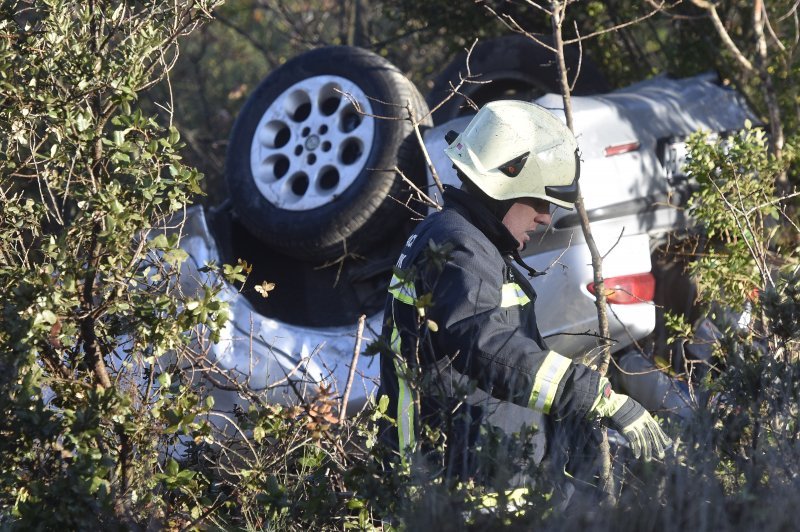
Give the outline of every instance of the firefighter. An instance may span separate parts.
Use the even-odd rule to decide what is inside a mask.
[[[494,400],[539,412],[556,425],[571,420],[599,419],[625,436],[635,457],[663,457],[671,442],[656,420],[634,399],[614,392],[607,379],[597,372],[547,348],[537,328],[534,305],[537,296],[526,277],[536,274],[522,261],[519,252],[529,240],[528,232],[550,223],[550,205],[571,209],[577,197],[580,161],[574,136],[557,117],[537,104],[508,100],[486,103],[461,133],[448,132],[446,152],[462,182],[461,188],[446,187],[443,209],[425,218],[409,236],[396,263],[385,308],[379,394],[389,396],[388,416],[395,420],[382,426],[381,439],[404,460],[413,452],[436,453],[427,447],[437,434],[444,447],[443,474],[472,479],[480,465],[473,459],[487,412],[485,406],[465,399],[473,389]],[[547,311],[547,302],[541,302],[540,311]]]

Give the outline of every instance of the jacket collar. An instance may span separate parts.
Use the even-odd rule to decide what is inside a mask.
[[[498,249],[503,255],[515,252],[519,244],[517,240],[495,215],[475,197],[464,191],[451,186],[446,186],[444,193],[444,206],[454,210],[460,214],[486,236]]]

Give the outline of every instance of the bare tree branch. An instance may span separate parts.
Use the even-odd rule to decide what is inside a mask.
[[[744,55],[731,38],[726,28],[721,20],[714,4],[706,0],[691,0],[693,4],[707,11],[712,22],[719,36],[728,50],[732,53],[734,58],[746,72],[751,73],[755,70],[752,64]]]
[[[443,209],[440,203],[431,198],[423,191],[411,180],[402,173],[399,168],[395,167],[395,170],[402,178],[419,196],[423,201],[438,210]]]
[[[567,45],[578,43],[582,40],[589,39],[601,35],[613,32],[619,31],[619,30],[636,24],[664,11],[666,2],[663,0],[654,6],[653,10],[644,15],[609,28],[602,29],[576,39],[564,40],[564,44]],[[672,7],[683,1],[681,0],[677,2],[669,5],[668,7]]]
[[[343,424],[346,416],[346,411],[349,398],[350,392],[354,377],[357,363],[360,354],[366,315],[362,314],[359,319],[354,350],[343,396],[339,416],[339,424]]]
[[[767,11],[766,6],[763,6],[763,16],[766,28],[768,29],[770,35],[773,39],[775,43],[779,48],[782,52],[786,52],[786,48],[780,39],[776,34],[771,24],[769,19],[769,15]]]
[[[512,17],[506,14],[499,14],[494,9],[487,5],[484,5],[485,9],[488,11],[504,24],[507,28],[516,33],[524,35],[539,45],[556,54],[556,49],[542,40],[537,35],[526,30]],[[552,13],[530,0],[526,0],[528,4],[536,7],[549,15]]]

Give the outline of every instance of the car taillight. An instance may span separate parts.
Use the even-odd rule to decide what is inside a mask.
[[[604,280],[607,302],[613,304],[632,304],[652,301],[654,296],[655,288],[655,279],[651,272],[608,278]],[[587,285],[588,291],[594,295],[596,290],[593,282]]]
[[[640,147],[640,144],[637,140],[632,142],[611,146],[609,146],[604,149],[604,153],[606,157],[628,153],[633,151],[637,151]]]

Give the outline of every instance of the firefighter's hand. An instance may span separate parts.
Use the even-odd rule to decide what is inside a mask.
[[[653,456],[663,460],[665,451],[671,447],[672,441],[664,432],[656,420],[649,414],[645,408],[636,401],[626,395],[614,393],[607,379],[602,377],[598,397],[593,406],[592,411],[596,414],[608,420],[608,425],[619,431],[628,441],[635,457],[643,457],[645,461],[651,460]]]

